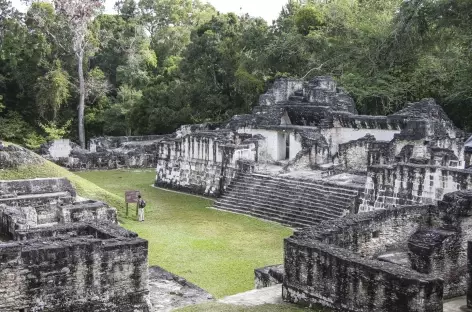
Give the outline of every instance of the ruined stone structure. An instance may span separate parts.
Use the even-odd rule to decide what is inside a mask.
[[[471,185],[471,171],[468,170],[472,149],[465,148],[466,134],[455,127],[439,105],[430,99],[408,104],[400,111],[388,116],[358,116],[354,102],[330,77],[318,77],[311,81],[280,79],[263,95],[251,114],[235,116],[225,124],[184,126],[175,133],[158,143],[156,185],[207,195],[220,197],[215,204],[216,208],[252,215],[297,227],[302,227],[348,214],[415,204],[436,204],[446,193],[468,189]]]
[[[117,225],[116,210],[103,203],[89,200],[76,202],[76,191],[67,179],[36,179],[34,180],[0,181],[0,311],[10,312],[27,311],[125,311],[149,311],[148,282],[147,242]]]
[[[89,141],[89,150],[83,150],[76,144],[67,139],[57,140],[44,145],[40,149],[40,154],[45,158],[71,170],[90,170],[99,169],[103,170],[125,168],[155,168],[157,164],[157,143],[166,136],[154,136],[104,137],[98,138],[94,138]]]
[[[416,311],[434,312],[442,311],[443,299],[466,295],[468,283],[468,242],[472,237],[472,191],[449,193],[437,206],[429,205],[419,205],[373,211],[327,222],[301,230],[291,237],[285,240],[285,276],[283,284],[283,296],[285,300],[306,305],[319,304],[343,311]]]

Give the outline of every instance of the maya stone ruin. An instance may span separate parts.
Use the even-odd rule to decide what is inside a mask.
[[[235,116],[224,124],[184,125],[172,134],[155,136],[103,138],[92,139],[88,150],[81,150],[69,142],[57,142],[43,147],[42,155],[70,169],[156,168],[156,186],[216,197],[215,208],[274,221],[297,229],[293,236],[286,239],[284,264],[255,270],[256,286],[261,288],[282,282],[285,301],[309,306],[318,304],[342,311],[443,311],[443,300],[469,294],[469,304],[472,309],[472,289],[470,274],[472,270],[472,255],[468,256],[472,230],[472,173],[471,167],[472,141],[468,134],[456,127],[439,105],[431,98],[407,104],[403,109],[388,116],[359,116],[353,99],[329,77],[318,77],[310,81],[279,79],[260,99],[251,114]]]
[[[158,151],[156,185],[218,197],[215,208],[251,215],[298,228],[294,236],[285,240],[285,264],[256,270],[256,285],[261,287],[283,282],[283,297],[286,301],[310,306],[318,304],[343,311],[443,311],[443,299],[466,295],[470,281],[467,258],[468,242],[471,238],[472,194],[467,191],[471,189],[470,150],[466,143],[468,135],[456,127],[432,98],[409,104],[403,109],[389,116],[364,116],[357,113],[353,100],[328,77],[319,77],[309,82],[291,79],[279,79],[268,92],[260,97],[259,105],[254,108],[252,114],[235,116],[226,124],[183,126],[172,136],[156,142]]]
[[[135,234],[124,229],[117,225],[116,210],[101,202],[88,200],[76,201],[76,191],[67,179],[35,179],[30,180],[0,181],[0,311],[144,311],[149,311],[148,268],[148,243]]]

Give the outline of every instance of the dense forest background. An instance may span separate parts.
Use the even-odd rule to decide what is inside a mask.
[[[282,9],[277,20],[268,26],[266,21],[246,15],[220,14],[210,5],[196,0],[121,0],[116,3],[117,15],[109,15],[100,13],[99,0],[88,0],[94,7],[87,11],[88,20],[82,21],[81,16],[47,2],[32,2],[26,14],[18,13],[8,0],[0,0],[0,139],[21,143],[34,148],[48,139],[65,136],[78,140],[78,105],[82,93],[85,106],[84,120],[87,138],[102,135],[132,135],[170,133],[182,124],[226,120],[235,114],[248,113],[257,102],[258,97],[276,77],[310,77],[331,74],[355,98],[359,111],[364,114],[387,114],[397,110],[407,103],[427,97],[435,98],[459,127],[472,132],[472,0],[332,0],[292,1]],[[81,24],[86,26],[78,47],[77,30]],[[79,47],[83,54],[79,62],[83,75],[82,80],[77,61]]]

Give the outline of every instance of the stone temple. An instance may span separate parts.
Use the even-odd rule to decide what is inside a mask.
[[[405,105],[404,109],[387,116],[367,116],[358,114],[353,99],[329,77],[318,77],[310,81],[280,79],[262,96],[251,114],[235,116],[223,124],[186,125],[169,135],[141,137],[97,138],[92,140],[88,151],[79,150],[65,143],[67,152],[59,158],[53,155],[62,152],[52,145],[44,147],[44,152],[50,159],[74,169],[93,168],[156,167],[155,185],[198,194],[216,197],[215,208],[278,222],[298,229],[293,236],[285,239],[285,264],[256,270],[256,286],[263,287],[282,282],[284,300],[308,306],[319,304],[341,311],[436,312],[443,311],[443,300],[472,293],[471,281],[472,255],[468,256],[472,234],[472,173],[471,167],[472,144],[469,135],[458,129],[434,100],[426,99]],[[472,294],[468,301],[472,309]]]

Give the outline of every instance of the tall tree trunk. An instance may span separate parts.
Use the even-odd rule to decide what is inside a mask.
[[[79,140],[81,148],[85,149],[86,145],[85,138],[84,115],[85,107],[85,82],[84,77],[83,64],[84,50],[80,49],[77,55],[78,61],[78,65],[79,87],[79,94],[78,117],[78,128]]]

